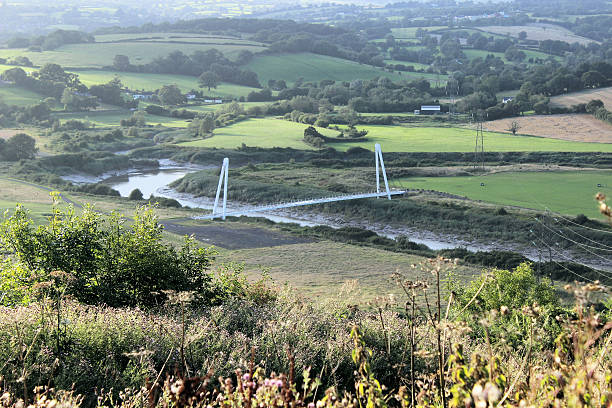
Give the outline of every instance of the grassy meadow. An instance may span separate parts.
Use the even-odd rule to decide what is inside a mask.
[[[187,92],[193,89],[200,90],[197,78],[192,76],[165,74],[132,73],[118,72],[103,70],[78,70],[70,70],[79,75],[80,80],[87,86],[106,83],[116,77],[120,79],[124,85],[133,90],[155,91],[165,85],[174,84],[178,86],[182,92]],[[212,89],[209,93],[206,88],[201,88],[205,93],[223,97],[228,96],[236,96],[234,97],[246,96],[251,92],[258,89],[249,87],[226,83],[222,83],[216,89]]]
[[[0,85],[0,101],[9,105],[25,106],[29,106],[37,103],[46,98],[45,97],[37,93],[19,87],[8,85]]]
[[[388,72],[373,66],[360,64],[356,62],[332,57],[308,53],[286,54],[257,56],[245,67],[258,74],[260,82],[264,84],[271,79],[282,79],[291,84],[301,77],[306,81],[318,82],[325,79],[341,81],[349,81],[357,79],[372,79],[378,77],[387,77],[395,81],[414,78],[424,78],[435,81],[437,75],[431,74],[414,73],[406,72],[401,74]]]
[[[346,150],[354,146],[372,149],[375,143],[380,143],[383,151],[404,152],[469,152],[474,150],[475,138],[475,130],[463,128],[423,127],[381,126],[358,126],[358,129],[369,130],[365,141],[356,143],[334,143],[333,147],[339,150]],[[525,136],[488,132],[484,133],[484,147],[486,151],[565,151],[588,152],[595,151],[612,152],[612,144],[575,142],[537,137]]]
[[[179,144],[185,146],[199,147],[234,148],[240,147],[243,143],[252,147],[289,147],[297,149],[308,150],[315,149],[303,141],[303,131],[308,125],[277,119],[265,118],[260,119],[249,119],[227,127],[216,129],[213,137]],[[318,128],[321,133],[331,137],[337,135],[338,132],[326,129]]]
[[[552,211],[574,216],[581,213],[593,218],[600,218],[594,197],[597,192],[602,192],[608,195],[612,195],[612,171],[560,171],[538,172],[503,172],[484,175],[449,177],[411,177],[398,180],[404,187],[412,189],[429,189],[468,197],[473,200],[479,200],[495,204],[516,206],[535,209],[541,211],[548,209]]]
[[[355,296],[355,303],[364,304],[382,293],[393,293],[401,296],[400,290],[391,279],[391,275],[399,270],[405,274],[413,273],[412,265],[423,261],[423,257],[413,255],[391,252],[379,249],[326,241],[311,242],[262,248],[244,249],[229,251],[221,250],[220,261],[231,261],[244,263],[246,275],[253,279],[260,276],[262,269],[266,270],[275,282],[288,282],[307,296],[313,298],[329,298],[343,292]],[[462,266],[456,269],[456,278],[467,281],[480,272],[480,267]],[[419,279],[418,272],[410,278]]]
[[[132,42],[94,43],[64,45],[55,50],[40,52],[34,52],[23,49],[0,49],[0,58],[6,58],[18,56],[28,57],[35,65],[41,66],[47,63],[56,63],[66,68],[100,68],[111,65],[116,54],[128,55],[132,64],[146,64],[159,57],[165,57],[173,51],[179,50],[186,54],[191,54],[196,51],[205,51],[214,47],[225,54],[225,56],[231,59],[236,57],[241,51],[246,50],[257,52],[262,51],[262,47],[250,45],[233,45],[209,43],[205,44],[193,43],[187,44],[163,42],[143,42],[136,41]]]

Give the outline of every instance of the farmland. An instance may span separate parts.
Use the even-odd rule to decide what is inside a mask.
[[[589,114],[564,114],[562,115],[541,115],[525,116],[508,119],[502,119],[488,122],[484,125],[490,131],[510,133],[509,129],[512,122],[516,121],[520,126],[518,133],[520,134],[572,141],[585,142],[608,143],[612,143],[612,125],[603,121],[597,119]]]
[[[21,49],[0,50],[0,58],[23,56],[28,57],[36,66],[41,66],[47,63],[56,63],[68,68],[100,68],[111,65],[115,55],[128,55],[132,64],[146,64],[157,58],[166,56],[174,51],[179,50],[186,54],[191,54],[196,51],[204,51],[215,48],[224,53],[230,59],[235,57],[243,50],[258,52],[262,50],[262,46],[244,45],[219,45],[215,43],[175,43],[154,41],[148,42],[135,41],[131,42],[93,43],[63,45],[56,50],[40,52],[33,52]]]
[[[360,126],[359,129],[368,130],[367,141],[355,143],[334,143],[333,147],[339,150],[346,150],[350,147],[357,146],[373,150],[374,143],[380,143],[384,151],[405,152],[435,152],[439,151],[452,152],[469,152],[474,150],[474,141],[475,133],[472,129],[458,128],[427,127],[378,126]],[[514,136],[506,134],[490,132],[485,132],[484,145],[486,151],[574,151],[578,152],[601,151],[612,152],[612,144],[584,143],[527,136]]]
[[[183,143],[180,145],[198,147],[237,148],[244,144],[254,147],[288,147],[305,150],[306,149],[314,149],[303,142],[303,132],[307,125],[282,120],[272,119],[251,119],[229,126],[215,130],[213,137],[196,141]],[[323,129],[317,129],[327,136],[335,136],[339,132]]]
[[[271,79],[284,79],[289,84],[293,84],[300,76],[305,81],[318,81],[326,79],[341,81],[348,81],[356,79],[372,79],[378,77],[386,77],[396,81],[403,79],[417,78],[436,79],[436,75],[432,74],[412,73],[393,73],[387,72],[380,68],[375,67],[337,58],[307,53],[287,54],[257,56],[245,67],[257,73],[261,83],[265,83]]]
[[[27,106],[35,104],[39,102],[43,99],[46,97],[31,91],[24,89],[20,87],[12,86],[6,86],[0,85],[0,101],[10,105]]]
[[[131,73],[107,71],[103,70],[70,70],[78,75],[82,83],[89,86],[108,82],[116,77],[120,79],[124,85],[131,89],[136,90],[153,91],[162,87],[163,85],[174,84],[180,88],[182,92],[187,92],[193,89],[198,89],[198,81],[196,77],[180,75]],[[228,96],[232,96],[236,97],[245,96],[250,92],[257,89],[244,86],[222,83],[216,89],[212,89],[210,94],[223,97]]]
[[[518,38],[519,33],[523,31],[527,32],[527,39],[540,41],[549,40],[555,40],[564,41],[570,43],[577,43],[585,45],[595,41],[574,34],[570,31],[560,26],[547,24],[529,24],[531,25],[519,26],[491,26],[481,27],[482,30],[496,34],[507,35]]]
[[[602,101],[607,109],[612,109],[612,87],[592,89],[551,97],[551,105],[565,107],[569,108],[573,105],[581,103],[585,104],[594,99],[598,99]]]
[[[400,180],[403,186],[412,189],[423,189],[434,190],[467,197],[473,200],[480,200],[494,204],[516,206],[542,211],[548,208],[552,211],[574,216],[583,213],[590,217],[597,218],[598,214],[596,203],[593,198],[597,192],[612,194],[612,171],[562,171],[540,172],[502,172],[485,175],[477,175],[465,177],[430,177],[404,178]]]

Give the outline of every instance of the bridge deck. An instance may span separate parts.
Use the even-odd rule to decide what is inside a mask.
[[[249,213],[253,213],[269,211],[287,208],[318,204],[341,201],[360,199],[366,198],[387,197],[387,192],[373,193],[362,193],[350,195],[329,197],[317,199],[306,200],[254,207],[250,209],[236,211],[226,212],[225,216],[239,216]],[[219,213],[218,213],[213,216],[212,214],[194,217],[196,219],[211,219],[223,216]],[[405,191],[391,190],[389,194],[392,196],[401,195],[405,194]]]

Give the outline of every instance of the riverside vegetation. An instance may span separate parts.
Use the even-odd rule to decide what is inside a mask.
[[[410,281],[399,272],[393,278],[406,295],[400,298],[381,296],[365,307],[358,306],[349,285],[336,300],[314,302],[304,299],[293,288],[277,286],[264,276],[255,282],[246,281],[238,264],[216,265],[213,250],[198,247],[190,240],[177,247],[164,243],[153,208],[143,208],[129,221],[116,214],[104,216],[86,207],[81,214],[58,208],[57,201],[47,225],[34,227],[26,210],[19,206],[0,225],[0,241],[6,257],[1,267],[0,362],[2,406],[165,406],[403,407],[461,407],[526,406],[609,407],[612,403],[612,327],[609,288],[598,283],[566,286],[575,298],[575,305],[560,302],[557,289],[547,279],[538,279],[527,262],[511,270],[489,269],[467,286],[453,280],[454,261],[440,257],[413,266],[424,278]],[[598,196],[601,213],[612,216],[603,195]]]

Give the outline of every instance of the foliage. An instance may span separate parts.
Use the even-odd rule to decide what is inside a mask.
[[[77,215],[73,209],[61,210],[57,204],[59,197],[55,193],[56,204],[48,224],[34,228],[27,211],[20,206],[1,224],[0,235],[2,247],[32,271],[41,271],[44,275],[59,270],[72,276],[66,292],[84,303],[152,307],[167,298],[163,291],[193,291],[198,303],[211,303],[210,277],[207,271],[215,251],[196,247],[193,240],[188,238],[178,250],[163,242],[161,234],[163,228],[158,222],[151,207],[142,207],[136,213],[132,224],[129,228],[125,226],[125,220],[114,212],[106,220],[90,207],[86,207],[81,215]]]

